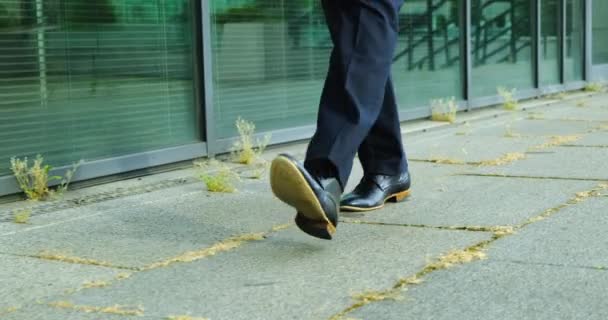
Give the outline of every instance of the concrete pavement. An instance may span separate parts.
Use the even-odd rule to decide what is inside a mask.
[[[335,241],[311,239],[292,226],[293,210],[272,198],[267,180],[242,179],[235,194],[208,193],[192,168],[73,191],[57,202],[36,204],[18,203],[0,205],[0,319],[211,319],[216,320],[267,319],[608,319],[607,291],[608,283],[608,167],[608,94],[582,95],[561,101],[532,101],[521,106],[535,109],[513,112],[491,109],[459,115],[459,122],[451,126],[423,121],[405,124],[405,142],[411,162],[414,195],[407,201],[370,214],[343,214]],[[29,206],[33,216],[27,225],[12,224],[9,213]],[[269,159],[286,150],[302,157],[305,143],[270,149],[264,156]],[[349,187],[353,187],[363,174],[357,165]]]

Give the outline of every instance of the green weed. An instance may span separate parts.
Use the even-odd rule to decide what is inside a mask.
[[[503,107],[505,110],[514,111],[519,109],[519,104],[516,98],[515,99],[516,90],[515,88],[510,90],[504,87],[498,87],[497,90],[498,94],[503,100]]]
[[[52,168],[49,164],[44,164],[44,158],[39,154],[30,166],[27,156],[23,160],[14,157],[10,159],[11,169],[20,189],[24,192],[28,199],[36,201],[49,199],[52,195],[60,195],[67,191],[69,185],[80,163],[74,165],[71,169],[67,171],[65,177],[57,176],[48,176]],[[61,181],[57,190],[50,190],[49,183],[53,181]]]
[[[199,177],[205,183],[207,190],[211,192],[226,193],[233,193],[237,191],[235,185],[240,179],[239,175],[232,171],[229,167],[214,160],[207,163],[197,164],[200,168],[205,169],[205,172],[201,173]],[[210,166],[213,164],[219,164],[220,168],[215,173]]]
[[[15,213],[13,219],[14,223],[21,224],[28,224],[30,219],[31,213],[32,213],[31,210],[20,210]]]
[[[233,144],[232,151],[233,157],[235,162],[248,165],[255,163],[258,160],[270,141],[271,137],[270,135],[266,135],[263,140],[254,140],[254,136],[256,127],[254,123],[243,119],[239,117],[236,121],[235,125],[239,134],[239,139]]]
[[[458,108],[454,97],[447,99],[437,99],[431,101],[431,120],[436,121],[454,123],[456,120],[456,115]]]
[[[584,87],[584,91],[587,92],[603,92],[605,88],[604,84],[600,82],[587,82]]]

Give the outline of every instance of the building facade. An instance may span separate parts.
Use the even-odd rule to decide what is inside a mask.
[[[60,168],[84,160],[75,178],[82,180],[146,168],[221,153],[229,150],[237,134],[234,124],[238,117],[254,122],[261,134],[271,133],[273,143],[305,139],[313,134],[317,106],[327,67],[331,45],[319,0],[0,0],[0,195],[15,193],[17,189],[9,170],[10,158],[43,155],[48,163]],[[461,109],[473,109],[498,103],[497,87],[516,88],[518,98],[529,98],[555,92],[582,88],[586,82],[608,79],[608,0],[408,0],[402,9],[399,43],[395,56],[393,74],[402,120],[429,117],[431,99],[455,97]]]

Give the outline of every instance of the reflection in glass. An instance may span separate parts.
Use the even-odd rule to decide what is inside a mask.
[[[592,2],[593,8],[592,24],[593,50],[592,54],[593,58],[593,65],[608,64],[608,1],[597,0]]]
[[[532,48],[531,7],[533,2],[526,0],[510,0],[506,1],[486,0],[472,0],[472,23],[472,58],[473,62],[472,75],[472,93],[474,97],[491,96],[496,95],[496,88],[500,86],[511,88],[525,89],[533,87]]]
[[[561,32],[559,14],[560,16],[559,0],[541,0],[541,27],[540,52],[540,72],[539,74],[541,86],[554,85],[559,84],[561,80],[560,73],[561,66],[560,57],[560,34]]]
[[[0,0],[0,176],[8,173],[6,166],[11,156],[34,156],[39,153],[55,166],[70,164],[81,159],[90,160],[158,149],[197,141],[194,111],[192,73],[192,1],[184,0],[165,1],[65,0]]]
[[[462,83],[460,74],[460,51],[459,0],[410,0],[403,6],[400,16],[400,33],[393,71],[393,78],[399,104],[401,108],[417,107],[429,104],[429,100],[434,99],[451,97],[462,98]]]
[[[217,133],[220,138],[235,136],[234,122],[239,116],[255,123],[259,131],[310,125],[315,123],[319,97],[327,70],[329,56],[332,46],[319,0],[278,1],[274,0],[244,0],[242,1],[211,1],[212,21],[212,45],[213,51],[215,115]]]
[[[566,33],[565,64],[565,68],[564,72],[565,82],[580,80],[583,80],[584,57],[584,0],[566,0]]]

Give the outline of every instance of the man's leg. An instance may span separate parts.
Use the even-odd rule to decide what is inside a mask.
[[[341,194],[351,172],[354,157],[361,144],[379,118],[382,110],[398,33],[398,11],[403,0],[322,0],[334,46],[331,57],[330,66],[320,105],[317,130],[310,144],[304,166],[287,154],[279,155],[273,162],[271,168],[271,187],[274,193],[279,199],[297,210],[296,223],[301,230],[316,237],[330,239],[336,230]]]
[[[386,87],[384,102],[380,115],[367,136],[359,148],[359,158],[363,167],[364,175],[362,179],[352,192],[342,197],[340,208],[344,211],[369,211],[382,208],[387,201],[401,201],[409,196],[411,183],[407,162],[402,143],[398,113],[392,81],[388,80]]]
[[[316,132],[308,148],[305,166],[312,172],[325,170],[329,167],[335,172],[342,186],[346,185],[351,171],[355,154],[381,116],[387,89],[390,84],[389,78],[398,32],[398,12],[403,0],[322,0],[334,46],[330,62],[330,66],[321,101]],[[386,128],[379,124],[377,131],[381,132]]]
[[[385,175],[394,176],[408,171],[408,166],[405,154],[403,148],[398,110],[392,81],[389,79],[386,86],[384,101],[381,112],[376,122],[373,126],[368,135],[360,146],[358,152],[359,158],[365,175]]]

